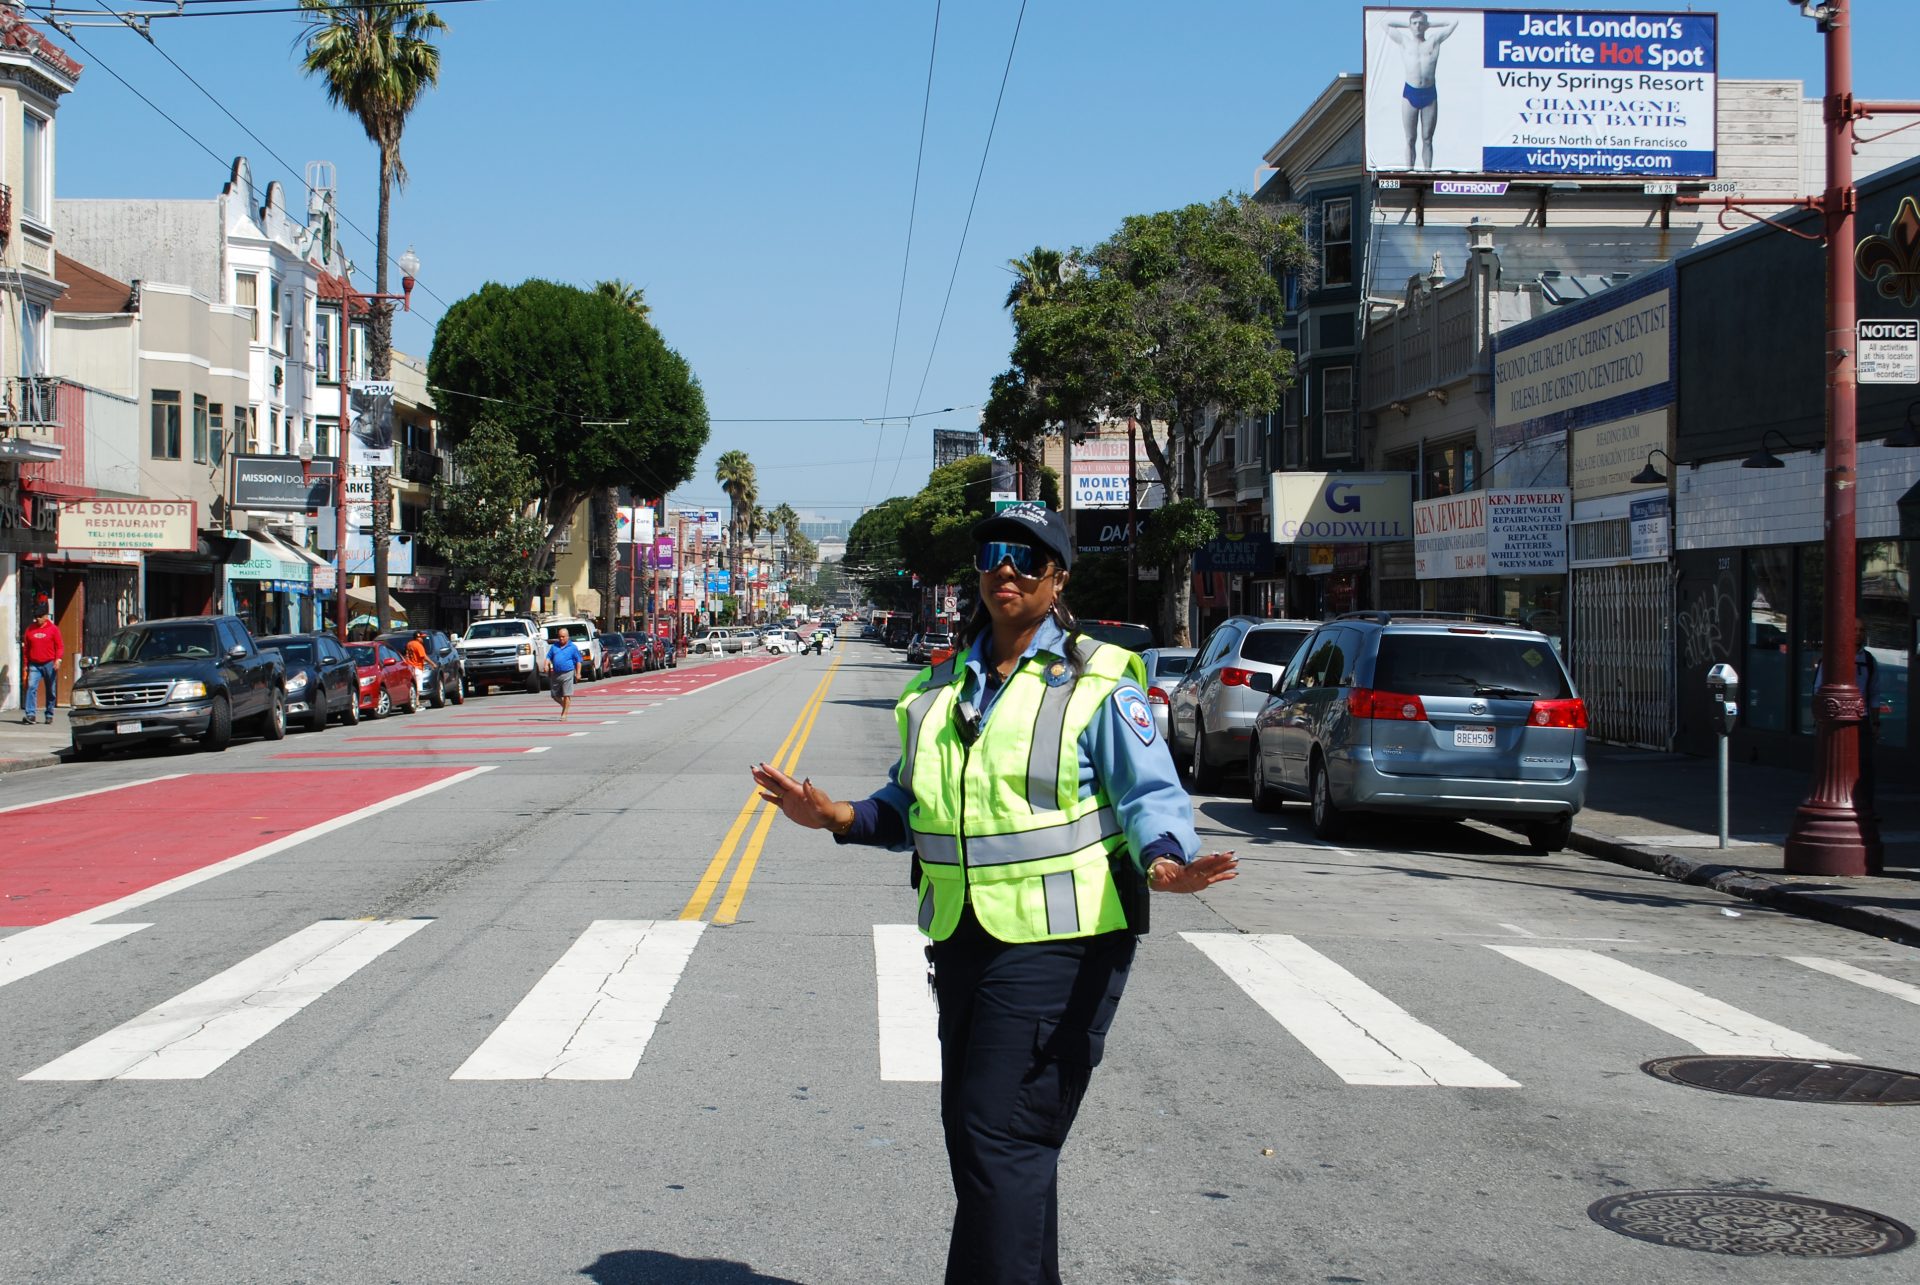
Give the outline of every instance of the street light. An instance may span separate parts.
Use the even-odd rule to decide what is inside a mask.
[[[1908,404],[1905,411],[1905,424],[1882,441],[1883,446],[1891,448],[1913,448],[1920,447],[1920,398]]]
[[[1653,456],[1658,455],[1666,459],[1670,467],[1677,467],[1677,463],[1667,452],[1660,448],[1654,448],[1648,453],[1644,467],[1629,480],[1632,485],[1645,485],[1664,484],[1669,478],[1653,465]]]
[[[1767,440],[1771,437],[1777,437],[1788,451],[1799,449],[1777,430],[1767,429],[1763,434],[1760,447],[1742,463],[1741,467],[1747,469],[1781,469],[1785,467],[1785,461],[1772,453],[1767,447]]]
[[[343,645],[347,640],[346,592],[347,584],[347,556],[344,468],[336,466],[332,471],[333,483],[331,497],[334,501],[336,546],[335,596],[336,636]],[[303,477],[303,486],[310,486],[313,477],[312,466],[316,455],[310,430],[303,432],[298,451]]]
[[[410,312],[410,294],[416,283],[420,267],[420,260],[411,243],[398,262],[402,273],[403,294],[402,299],[403,307]]]

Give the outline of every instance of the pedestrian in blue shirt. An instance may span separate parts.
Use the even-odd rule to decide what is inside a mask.
[[[562,627],[557,632],[548,656],[550,671],[550,689],[552,697],[561,707],[560,720],[565,721],[568,716],[571,698],[578,671],[585,658],[578,646],[569,640],[569,631]]]
[[[1071,568],[1072,546],[1062,516],[1038,504],[1021,504],[974,526],[980,596],[951,658],[916,675],[895,709],[903,749],[886,785],[866,800],[848,803],[762,763],[752,773],[765,798],[802,827],[830,830],[838,841],[913,850],[920,927],[928,937],[942,1054],[942,1113],[956,1202],[945,1277],[947,1285],[1058,1285],[1058,1158],[1103,1049],[1146,919],[1146,891],[1197,892],[1236,875],[1232,853],[1201,856],[1190,805],[1148,706],[1140,657],[1073,633],[1073,619],[1059,599]]]

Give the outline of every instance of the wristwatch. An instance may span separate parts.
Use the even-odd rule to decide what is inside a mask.
[[[1171,857],[1161,855],[1154,858],[1147,867],[1145,875],[1149,889],[1155,886],[1153,871],[1161,862],[1167,862],[1171,864],[1178,865]]]

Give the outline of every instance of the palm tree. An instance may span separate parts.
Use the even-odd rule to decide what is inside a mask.
[[[722,487],[730,502],[729,537],[731,572],[735,594],[740,592],[739,584],[742,567],[742,546],[747,515],[757,500],[757,483],[754,467],[746,453],[739,450],[731,450],[722,454],[715,463],[715,481]]]
[[[298,0],[306,13],[303,70],[322,79],[329,102],[355,116],[379,152],[378,218],[376,240],[376,294],[387,295],[389,283],[391,195],[394,184],[404,186],[408,175],[399,151],[408,117],[426,90],[437,84],[441,53],[430,37],[448,27],[425,3],[402,2],[343,5],[334,0]],[[388,533],[390,506],[390,468],[376,467],[373,472],[373,540],[376,613],[381,631],[389,628]],[[372,378],[383,381],[391,376],[392,301],[380,299],[372,307],[369,353]]]
[[[1004,307],[1010,310],[1027,300],[1042,301],[1057,290],[1069,273],[1067,257],[1058,251],[1036,246],[1028,256],[1008,260],[1008,268],[1016,274],[1004,301]]]
[[[650,318],[650,306],[645,299],[644,288],[616,278],[600,282],[595,287],[596,292],[645,319]]]

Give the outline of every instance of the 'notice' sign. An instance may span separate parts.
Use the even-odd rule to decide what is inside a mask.
[[[1902,319],[1859,319],[1857,323],[1856,379],[1860,384],[1920,384],[1920,320]]]

